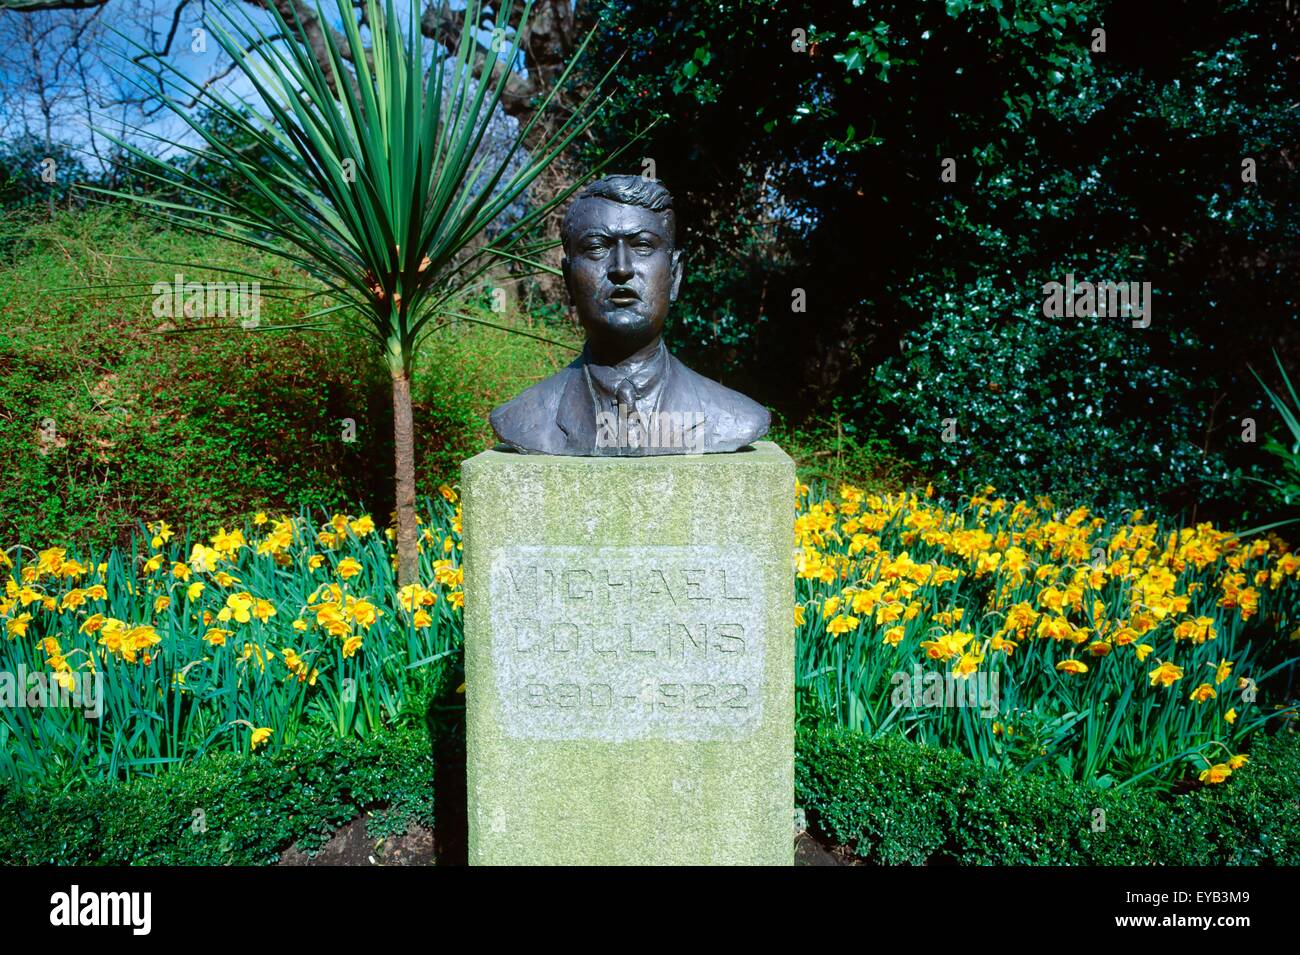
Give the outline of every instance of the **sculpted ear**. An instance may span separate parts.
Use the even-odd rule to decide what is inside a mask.
[[[671,277],[672,281],[670,295],[670,302],[675,302],[678,296],[683,274],[683,267],[682,252],[676,250],[672,253],[671,264]]]
[[[571,301],[574,299],[571,281],[571,268],[570,261],[565,255],[561,260],[561,269],[564,283],[569,297]]]

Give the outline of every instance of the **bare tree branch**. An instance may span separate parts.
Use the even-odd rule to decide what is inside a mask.
[[[180,0],[174,11],[170,27],[162,50],[151,54],[155,56],[164,56],[169,54],[182,17],[183,12],[191,0]],[[141,54],[133,58],[133,61],[138,63],[150,54]]]
[[[325,30],[328,30],[336,48],[345,59],[351,59],[351,52],[347,39],[342,33],[323,23],[312,8],[299,0],[244,0],[252,5],[267,9],[273,7],[289,25],[299,22],[314,57],[320,65],[331,88],[337,91],[337,79],[330,59]],[[345,79],[350,83],[355,83],[355,78],[349,75]]]
[[[203,100],[205,91],[213,85],[234,71],[237,65],[233,60],[222,69],[211,75],[200,85],[196,88],[194,93],[184,105],[184,109],[192,109]],[[251,50],[265,44],[287,39],[284,34],[278,33],[272,35],[258,38],[251,43],[247,49]],[[163,109],[166,104],[160,100],[156,105],[143,111],[144,116],[151,117]]]
[[[0,10],[11,10],[19,12],[45,11],[56,10],[81,10],[104,6],[109,0],[0,0]]]

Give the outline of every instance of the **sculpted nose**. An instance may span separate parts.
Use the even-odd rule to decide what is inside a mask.
[[[630,251],[625,243],[620,242],[615,245],[610,260],[608,275],[613,284],[626,284],[633,276],[632,259]]]

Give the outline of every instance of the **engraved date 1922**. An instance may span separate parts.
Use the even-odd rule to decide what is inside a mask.
[[[563,709],[589,708],[601,709],[620,704],[642,705],[663,711],[748,709],[748,687],[743,684],[685,683],[658,683],[646,680],[637,691],[619,692],[607,683],[565,683],[555,684],[531,683],[524,686],[528,706],[537,708],[551,706]]]

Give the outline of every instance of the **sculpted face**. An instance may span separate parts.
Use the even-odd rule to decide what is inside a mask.
[[[561,265],[567,288],[587,337],[594,361],[603,364],[616,364],[658,340],[671,304],[676,299],[681,279],[680,252],[675,251],[663,214],[639,206],[627,205],[603,198],[590,197],[579,201],[573,212],[566,256]]]

